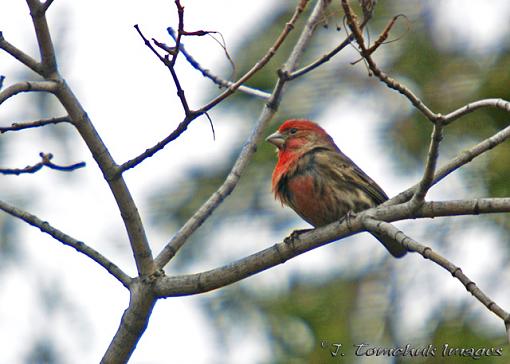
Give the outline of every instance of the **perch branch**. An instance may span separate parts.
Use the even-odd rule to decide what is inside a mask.
[[[337,240],[365,230],[363,222],[369,215],[380,221],[395,221],[413,218],[434,218],[447,216],[510,212],[510,198],[486,198],[488,199],[441,201],[424,202],[422,206],[411,215],[409,210],[405,205],[387,206],[381,206],[359,213],[348,221],[335,222],[329,225],[301,234],[296,238],[290,239],[290,243],[282,242],[254,254],[221,267],[211,270],[193,274],[170,277],[163,277],[156,282],[155,290],[158,296],[163,297],[190,295],[198,294],[220,288],[285,262],[290,259],[306,252]]]

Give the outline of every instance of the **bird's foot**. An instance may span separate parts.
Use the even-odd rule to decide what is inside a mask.
[[[351,210],[350,210],[338,221],[341,223],[345,222],[346,223],[348,228],[351,229],[351,219],[355,218],[357,215],[358,214]]]
[[[302,234],[310,231],[314,229],[297,229],[299,230],[294,230],[291,234],[284,239],[284,243],[290,245],[292,245],[297,238]]]

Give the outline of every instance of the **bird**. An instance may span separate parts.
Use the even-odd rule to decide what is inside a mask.
[[[349,215],[374,207],[389,199],[383,189],[338,148],[333,139],[324,129],[314,122],[304,119],[290,119],[282,123],[277,131],[267,137],[266,141],[277,147],[278,159],[272,175],[272,190],[276,199],[293,209],[304,220],[316,228],[341,220]],[[395,258],[400,258],[406,254],[407,250],[403,245],[388,237],[371,232]]]

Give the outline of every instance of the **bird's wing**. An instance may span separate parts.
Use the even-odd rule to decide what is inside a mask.
[[[374,202],[377,205],[387,200],[388,197],[381,187],[364,172],[349,158],[339,150],[327,148],[317,148],[308,153],[313,153],[314,161],[317,165],[317,170],[324,171],[330,171],[327,173],[334,173],[334,178],[340,183],[351,186],[351,188],[355,186],[368,195]]]

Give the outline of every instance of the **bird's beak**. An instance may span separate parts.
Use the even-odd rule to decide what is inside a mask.
[[[266,138],[266,141],[274,145],[278,148],[281,149],[283,146],[285,142],[285,138],[284,135],[277,131],[277,132],[274,133],[270,135]]]

